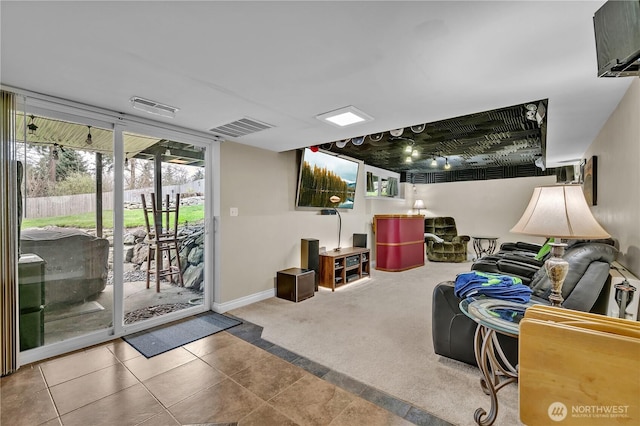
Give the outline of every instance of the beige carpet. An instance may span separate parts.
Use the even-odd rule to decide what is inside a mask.
[[[334,292],[322,288],[312,298],[296,303],[274,297],[245,307],[233,310],[229,313],[264,327],[262,337],[267,340],[417,406],[449,422],[460,425],[474,425],[473,414],[477,407],[490,410],[490,398],[482,392],[479,381],[480,373],[477,368],[436,355],[433,350],[431,327],[431,302],[433,289],[438,282],[454,279],[457,273],[469,271],[471,264],[431,263],[427,262],[426,266],[402,272],[388,272],[373,270],[371,278],[344,286]],[[521,425],[518,416],[517,384],[511,384],[498,392],[499,408],[496,425]]]

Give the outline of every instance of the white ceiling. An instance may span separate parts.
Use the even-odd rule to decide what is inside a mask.
[[[202,132],[244,117],[272,124],[274,128],[238,138],[236,142],[277,151],[286,150],[504,107],[539,99],[548,99],[547,167],[581,157],[630,84],[631,78],[598,78],[592,16],[604,1],[405,2],[393,1],[362,2],[296,1],[292,2],[150,1],[15,2],[1,1],[1,84],[24,89],[130,114],[145,114],[132,109],[128,99],[138,96],[181,108],[174,119],[158,119]],[[316,115],[351,104],[375,118],[369,123],[340,130],[316,120]]]

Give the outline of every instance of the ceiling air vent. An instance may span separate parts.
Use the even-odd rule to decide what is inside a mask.
[[[232,122],[210,129],[211,132],[231,137],[239,137],[243,136],[274,127],[274,126],[248,118],[243,118]]]
[[[157,115],[170,118],[174,118],[176,113],[179,109],[171,106],[150,100],[138,97],[134,97],[130,99],[133,108]]]

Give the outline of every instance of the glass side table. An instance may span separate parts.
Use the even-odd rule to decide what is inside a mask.
[[[526,309],[536,303],[531,301],[525,304],[485,297],[470,297],[460,302],[460,308],[464,314],[478,323],[474,339],[474,351],[477,363],[483,375],[480,381],[483,392],[491,397],[491,408],[488,414],[482,407],[475,410],[474,419],[478,425],[492,425],[496,420],[498,408],[497,392],[506,385],[517,382],[518,376],[517,366],[513,366],[506,357],[499,343],[496,333],[498,333],[517,338],[519,333],[519,322],[523,317]]]

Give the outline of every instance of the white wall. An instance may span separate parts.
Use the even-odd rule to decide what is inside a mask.
[[[297,211],[295,207],[298,167],[298,160],[296,151],[276,153],[226,141],[221,147],[221,215],[220,222],[221,260],[219,290],[215,297],[217,306],[231,305],[239,300],[258,294],[272,295],[277,270],[300,266],[300,239],[305,238],[318,238],[321,246],[331,249],[337,246],[337,216],[321,216],[318,211]],[[353,210],[342,212],[343,224],[341,246],[351,246],[353,233],[367,233],[372,247],[371,225],[374,214],[409,213],[415,199],[422,198],[428,208],[421,212],[427,216],[454,216],[460,234],[499,236],[499,243],[516,240],[542,242],[543,238],[527,237],[509,232],[526,207],[535,186],[555,184],[555,176],[417,185],[414,192],[412,185],[405,184],[405,200],[371,200],[364,197],[364,167],[360,167],[359,184],[361,191],[357,194]],[[598,205],[592,208],[594,215],[618,242],[621,254],[618,260],[636,275],[640,276],[640,135],[640,79],[636,79],[584,156],[598,155]],[[239,216],[230,218],[229,207],[239,208]]]
[[[224,303],[274,288],[276,271],[293,267],[300,267],[300,239],[313,238],[320,240],[320,246],[330,249],[338,247],[338,215],[321,215],[318,209],[296,210],[295,205],[299,159],[296,151],[278,153],[229,142],[224,142],[221,147],[221,216],[220,220],[221,256],[220,294],[215,296],[216,304]],[[357,193],[353,210],[341,210],[342,229],[340,246],[345,247],[352,246],[352,233],[365,233],[370,226],[366,223],[370,214],[363,193]],[[361,188],[364,181],[364,167],[360,167],[358,180]],[[230,217],[230,207],[238,207],[238,217]]]
[[[423,185],[416,185],[415,199],[423,199],[427,208],[421,212],[427,217],[442,216],[451,216],[455,218],[459,234],[471,236],[494,236],[499,238],[498,245],[504,242],[513,241],[543,242],[544,238],[511,233],[510,229],[517,223],[529,202],[533,191],[536,186],[552,185],[556,182],[555,176],[533,177],[445,183]],[[473,250],[470,243],[468,250],[473,255]]]
[[[629,269],[635,276],[640,276],[640,78],[634,77],[634,81],[585,154],[585,159],[595,154],[597,158],[597,205],[592,207],[592,212],[601,224],[618,242],[620,251],[618,261]]]
[[[295,202],[299,160],[295,151],[278,153],[235,143],[226,142],[221,145],[221,213],[219,230],[221,243],[220,290],[214,297],[218,307],[260,293],[266,294],[273,289],[277,270],[300,266],[300,241],[303,237],[320,239],[320,246],[330,249],[338,246],[338,216],[321,216],[318,210],[295,210]],[[427,185],[417,185],[415,197],[411,185],[405,184],[405,200],[364,199],[364,167],[360,167],[358,182],[359,192],[356,196],[353,211],[341,210],[342,220],[341,247],[352,246],[352,233],[369,233],[368,245],[372,247],[371,225],[375,214],[409,213],[416,197],[423,198],[428,208],[423,214],[430,216],[441,215],[455,216],[461,233],[496,235],[503,241],[524,240],[536,242],[535,238],[512,235],[507,232],[517,221],[524,210],[534,187],[555,182],[555,177],[527,178]],[[238,208],[239,216],[230,217],[230,207]]]

